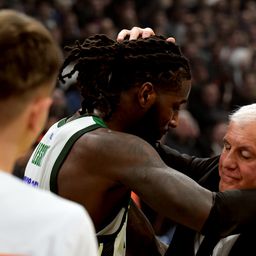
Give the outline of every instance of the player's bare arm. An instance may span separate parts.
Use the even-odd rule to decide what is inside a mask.
[[[86,136],[86,143],[90,150],[86,150],[86,155],[83,160],[87,163],[88,172],[92,175],[104,177],[105,182],[116,183],[117,189],[119,184],[123,184],[135,192],[153,208],[168,217],[184,224],[196,230],[200,230],[210,211],[212,204],[212,193],[201,187],[195,182],[186,176],[166,166],[157,153],[147,142],[135,136],[103,129],[100,129]],[[120,187],[120,191],[127,192]]]

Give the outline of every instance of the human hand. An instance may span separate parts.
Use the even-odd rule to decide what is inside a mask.
[[[117,36],[117,40],[118,42],[122,41],[127,38],[128,39],[129,37],[129,40],[135,40],[139,38],[146,38],[155,35],[154,31],[150,28],[148,27],[146,28],[134,27],[130,30],[126,29],[121,30],[118,34]],[[175,38],[171,37],[168,37],[166,40],[169,42],[171,42],[175,43]]]

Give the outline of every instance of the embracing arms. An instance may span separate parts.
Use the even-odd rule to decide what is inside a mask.
[[[214,193],[211,194],[213,198],[212,207],[205,223],[201,231],[204,233],[207,232],[217,232],[220,236],[225,236],[232,233],[240,232],[245,229],[250,229],[255,225],[256,197],[256,190],[238,190],[234,191],[230,191]],[[195,210],[198,213],[192,212],[191,219],[192,220],[196,218],[193,213],[201,215],[202,219],[197,221],[195,229],[200,231],[200,223],[203,222],[211,200],[209,197],[209,191],[200,189],[192,182],[183,175],[179,174],[170,168],[171,172],[169,177],[163,170],[167,170],[164,166],[163,168],[161,178],[155,177],[157,186],[162,178],[163,190],[155,197],[159,198],[159,195],[162,199],[167,195],[166,207],[160,206],[162,213],[176,221],[193,228],[193,225],[187,221],[181,218],[176,219],[176,215],[172,217],[170,213],[165,208],[172,208],[172,204],[168,199],[174,200],[175,208],[175,214],[179,212],[179,207],[175,199],[180,198],[180,209],[188,210],[189,203],[193,203],[190,197],[194,197],[195,206],[191,207],[191,211]],[[177,168],[182,165],[183,171],[194,179],[199,180],[203,173],[204,169],[215,171],[218,161],[218,157],[216,157],[213,162],[212,159],[200,163],[200,173],[193,163],[198,160],[189,157],[184,160],[178,159],[179,162],[174,163],[174,157],[165,153],[165,158],[160,154],[166,164],[175,168]],[[118,35],[117,40],[120,41],[126,38],[132,40],[142,37],[144,38],[154,34],[153,30],[149,28],[144,29],[137,27],[135,27],[130,30],[122,30]],[[137,193],[156,210],[159,210],[155,202],[150,203],[151,198],[148,197],[146,190]],[[165,193],[165,185],[170,186],[170,190],[173,188],[181,192],[180,197],[176,194],[175,196],[175,191]],[[205,213],[201,212],[200,208],[203,204],[198,201],[203,200],[206,205]],[[147,185],[154,186],[154,182],[149,181],[149,176],[144,176]],[[197,193],[199,190],[201,194],[201,197],[197,197]],[[166,39],[175,41],[174,37]],[[186,195],[188,194],[190,189],[191,195]],[[184,213],[184,218],[188,214]],[[243,201],[243,207],[240,206]],[[193,166],[196,168],[192,171]],[[156,169],[160,170],[157,166]],[[154,188],[158,190],[155,186]]]
[[[86,136],[86,146],[90,146],[90,150],[84,150],[87,152],[83,159],[88,168],[99,175],[123,185],[136,193],[155,210],[179,223],[183,224],[199,231],[200,231],[211,209],[213,200],[213,193],[200,186],[190,178],[166,165],[155,150],[145,141],[135,136],[119,132],[98,130],[91,134]]]
[[[214,193],[202,187],[197,183],[185,175],[167,166],[162,160],[153,147],[143,140],[135,136],[117,132],[105,131],[103,137],[101,133],[96,134],[92,137],[93,143],[97,147],[91,148],[89,156],[90,160],[97,155],[97,165],[94,168],[100,167],[97,171],[108,178],[127,187],[135,192],[147,203],[155,210],[167,217],[179,223],[198,231],[207,232],[215,232],[222,236],[237,232],[245,228],[249,228],[254,218],[256,211],[256,191],[230,191]],[[247,207],[240,207],[241,202],[246,203]],[[91,163],[95,163],[96,161],[90,161]]]

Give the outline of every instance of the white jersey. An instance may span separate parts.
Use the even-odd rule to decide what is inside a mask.
[[[58,194],[57,178],[60,168],[73,145],[81,136],[88,132],[101,127],[107,127],[100,118],[93,116],[82,116],[74,120],[67,122],[67,118],[62,120],[52,126],[43,137],[31,156],[26,167],[24,179],[25,182],[35,187],[39,187],[53,192]],[[113,221],[97,234],[99,246],[99,256],[124,256],[126,249],[126,231],[127,215],[128,201],[126,206],[122,209]]]
[[[97,246],[95,233],[92,221],[83,207],[75,203],[59,197],[49,192],[35,189],[27,186],[17,178],[0,170],[0,250],[0,254],[35,256],[44,256],[48,255],[55,256],[97,256]]]
[[[57,184],[57,178],[60,168],[73,145],[81,136],[87,132],[95,129],[101,127],[106,127],[102,120],[96,117],[92,116],[82,116],[78,118],[69,122],[66,122],[66,118],[54,124],[47,132],[43,137],[32,154],[30,158],[26,167],[24,178],[24,182],[29,184],[35,187],[39,187],[53,192],[58,193]]]

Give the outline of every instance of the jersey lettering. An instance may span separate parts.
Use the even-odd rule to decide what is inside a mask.
[[[50,146],[45,144],[41,142],[40,142],[36,150],[32,160],[32,163],[40,167],[42,162],[43,158],[45,155]]]

